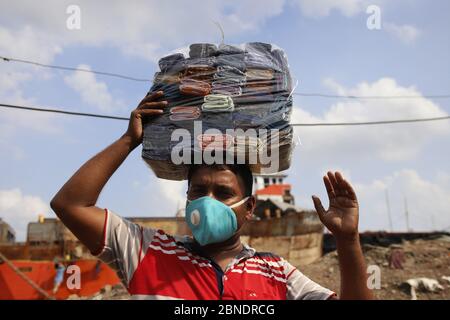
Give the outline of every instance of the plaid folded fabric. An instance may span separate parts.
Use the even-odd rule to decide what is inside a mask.
[[[267,95],[269,96],[275,93],[274,87],[272,82],[253,84],[249,82],[246,85],[243,90],[243,94],[245,94],[249,96],[258,95]]]
[[[258,137],[250,136],[242,135],[244,136],[235,136],[234,139],[234,144],[237,152],[257,152],[260,144],[261,144],[260,140]]]
[[[241,81],[240,79],[232,78],[225,78],[221,79],[218,79],[212,82],[212,88],[211,92],[214,94],[218,94],[232,96],[238,96],[242,94],[242,90],[240,86],[242,82]]]
[[[207,112],[230,112],[234,110],[234,104],[232,99],[230,96],[219,94],[210,94],[204,97],[204,102],[201,107],[202,111]]]
[[[240,81],[245,82],[246,77],[246,73],[232,66],[229,66],[226,65],[222,66],[218,66],[217,69],[216,73],[214,75],[214,79],[231,78],[240,79]]]
[[[277,148],[284,145],[292,143],[293,135],[293,128],[289,123],[285,123],[276,128],[267,129],[267,131],[262,133],[259,138],[263,142],[266,147],[270,149]]]
[[[249,82],[254,81],[258,81],[273,80],[274,78],[274,71],[270,69],[264,69],[248,68],[245,73],[247,81]]]
[[[175,107],[170,108],[170,115],[169,117],[171,121],[177,121],[194,120],[199,118],[201,113],[198,107],[186,106],[179,106]]]
[[[234,141],[232,136],[228,134],[202,134],[198,136],[197,137],[197,141],[200,148],[200,150],[210,149],[214,149],[225,150],[229,148],[233,145],[233,141]]]
[[[211,66],[205,65],[193,65],[191,64],[187,66],[183,75],[184,79],[191,79],[205,81],[211,81],[213,78],[215,71],[216,73],[216,68]]]
[[[229,55],[221,55],[216,57],[215,64],[216,67],[223,66],[230,66],[242,71],[246,70],[245,58],[245,54],[231,54]]]
[[[154,82],[166,83],[167,84],[179,83],[181,80],[181,76],[182,74],[178,72],[179,73],[169,74],[160,72],[156,72],[154,78]]]
[[[239,96],[242,94],[242,90],[241,87],[237,86],[229,86],[215,85],[213,82],[213,86],[211,92],[213,93],[211,94],[216,94],[225,95],[233,97]]]
[[[208,95],[211,91],[211,86],[206,82],[198,80],[192,79],[183,79],[179,87],[180,92],[183,94],[194,96],[204,96]]]
[[[242,85],[242,83],[241,79],[229,77],[230,78],[225,78],[215,79],[212,83],[212,87],[217,86],[238,86]]]
[[[292,84],[291,77],[289,73],[276,73],[275,76],[275,85],[274,87],[276,92],[289,95],[291,93],[292,89]]]

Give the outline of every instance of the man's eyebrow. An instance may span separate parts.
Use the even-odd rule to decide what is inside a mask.
[[[218,191],[225,192],[236,193],[236,190],[228,185],[224,184],[219,184],[215,186],[215,189],[220,190]]]
[[[191,182],[190,186],[188,187],[193,188],[199,189],[202,188],[206,188],[206,185],[201,183]]]

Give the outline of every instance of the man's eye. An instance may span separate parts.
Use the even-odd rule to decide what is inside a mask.
[[[230,193],[222,193],[218,195],[219,199],[224,200],[226,200],[232,198],[234,195]]]

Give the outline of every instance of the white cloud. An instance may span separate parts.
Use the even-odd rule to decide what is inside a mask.
[[[176,1],[104,1],[76,1],[81,10],[81,30],[68,30],[65,23],[69,15],[65,12],[68,6],[74,4],[72,0],[30,2],[26,0],[17,0],[0,9],[0,54],[9,57],[31,60],[49,64],[68,47],[105,47],[118,49],[125,54],[142,58],[155,62],[165,53],[175,48],[184,46],[188,43],[209,41],[218,43],[221,39],[220,33],[213,21],[219,22],[225,31],[225,38],[246,32],[255,31],[268,19],[282,12],[285,0],[247,0],[231,3],[224,0],[216,0],[204,2]],[[35,102],[28,93],[24,94],[22,87],[31,79],[45,79],[51,73],[41,68],[5,62],[0,65],[0,96],[3,102],[22,104]],[[118,107],[104,84],[87,74],[74,76],[82,83],[71,82],[73,88],[82,92],[82,99],[102,110],[110,110],[110,106]],[[57,125],[48,121],[53,115],[21,112],[7,114],[0,125],[0,132],[10,131],[20,122],[27,126],[54,131]],[[94,84],[91,89],[86,84]]]
[[[97,80],[95,75],[91,73],[80,71],[76,71],[64,78],[65,83],[80,95],[83,101],[96,108],[102,111],[112,112],[118,109],[122,106],[121,102],[114,99],[111,95],[106,84],[103,82]],[[90,66],[81,64],[76,68],[86,70],[91,70]]]
[[[364,11],[369,4],[371,4],[370,1],[364,0],[293,0],[300,8],[303,14],[310,17],[324,17],[329,15],[333,11],[337,11],[346,16],[353,16],[359,13]]]
[[[421,31],[415,27],[411,25],[398,25],[393,23],[389,23],[387,22],[383,24],[383,28],[390,34],[404,43],[409,44],[414,43],[421,34]]]
[[[67,6],[73,4],[71,0],[53,1],[48,0],[37,3],[26,1],[16,1],[3,8],[0,14],[0,18],[4,25],[15,31],[14,35],[23,37],[23,47],[19,47],[18,53],[23,54],[23,48],[29,49],[30,55],[39,56],[39,48],[49,55],[58,53],[62,49],[70,45],[101,46],[106,45],[119,48],[122,52],[139,56],[153,61],[168,48],[180,47],[190,42],[206,41],[221,42],[220,32],[212,21],[220,22],[225,32],[225,37],[256,30],[268,19],[281,13],[286,0],[246,0],[235,2],[220,0],[191,2],[179,0],[175,1],[121,1],[117,0],[105,2],[101,1],[77,1],[81,14],[81,30],[70,30],[66,28],[66,20],[69,16],[66,12]],[[4,46],[13,46],[15,37],[9,36],[0,39]]]
[[[28,25],[15,29],[9,29],[0,25],[0,51],[3,56],[24,59],[29,59],[41,62],[42,63],[48,63],[52,61],[55,55],[62,52],[61,46],[55,43],[54,39],[46,33],[40,31],[39,28],[32,27]],[[4,12],[4,8],[2,8],[2,12]]]
[[[296,149],[308,154],[308,158],[315,159],[332,155],[334,159],[340,158],[369,159],[373,158],[389,161],[398,161],[414,158],[427,143],[438,136],[450,134],[450,129],[447,122],[442,121],[418,123],[364,126],[316,127],[302,128],[297,126],[295,132],[301,138],[302,144]],[[333,104],[320,115],[314,115],[302,108],[298,107],[294,108],[292,122],[364,122],[368,121],[436,117],[447,115],[445,111],[432,101],[422,96],[420,92],[413,86],[407,87],[400,86],[393,78],[382,78],[372,83],[362,82],[351,88],[346,88],[332,79],[326,79],[325,84],[338,94],[361,96],[418,96],[418,99],[388,99],[344,100]]]
[[[159,216],[175,216],[178,209],[184,208],[186,199],[187,181],[176,181],[160,179],[153,176],[147,185],[143,190],[145,194],[148,195],[143,206],[143,214],[148,214],[148,213]],[[151,204],[150,213],[147,205]]]
[[[438,177],[433,180],[429,180],[422,177],[414,170],[402,169],[382,178],[373,180],[370,184],[361,184],[355,183],[354,187],[357,193],[360,205],[360,220],[361,230],[389,230],[389,219],[385,193],[388,192],[393,228],[396,231],[406,231],[405,198],[406,200],[410,228],[417,231],[426,230],[441,230],[450,228],[450,213],[449,209],[450,197],[450,185],[444,182]],[[447,174],[447,183],[449,178]]]
[[[0,190],[0,210],[2,219],[12,226],[16,233],[16,240],[21,241],[25,241],[26,239],[27,226],[30,221],[37,221],[37,219],[39,214],[47,215],[50,210],[49,205],[40,198],[36,196],[26,195],[18,188],[13,188],[15,189]]]
[[[40,112],[32,112],[24,110],[1,109],[2,115],[0,118],[0,146],[4,152],[9,154],[8,150],[17,155],[22,152],[15,146],[10,144],[9,139],[15,135],[19,130],[35,131],[50,134],[60,132],[62,126],[52,120],[57,116],[52,114]],[[23,85],[32,78],[32,74],[16,68],[10,65],[0,64],[0,101],[6,104],[35,106],[35,99],[26,96],[22,88]]]

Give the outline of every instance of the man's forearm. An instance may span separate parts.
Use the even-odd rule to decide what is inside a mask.
[[[355,240],[336,240],[339,261],[341,281],[341,292],[340,299],[373,299],[373,295],[371,291],[367,286],[367,274],[365,261],[362,252],[358,236]]]
[[[95,205],[101,191],[109,179],[130,153],[136,146],[126,134],[121,137],[112,144],[85,163],[65,184],[52,200],[52,206],[58,207],[73,206],[81,206],[86,207]]]

